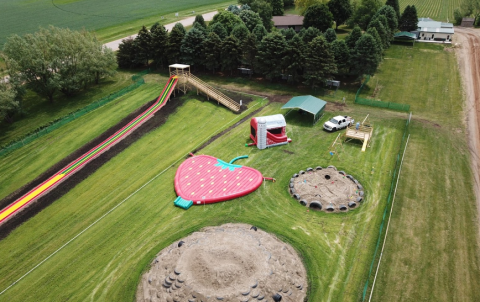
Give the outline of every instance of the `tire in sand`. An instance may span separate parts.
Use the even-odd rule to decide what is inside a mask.
[[[307,168],[307,172],[301,171],[289,180],[289,191],[293,197],[299,201],[299,203],[314,210],[323,211],[330,213],[335,212],[346,212],[358,208],[363,200],[364,196],[364,188],[355,178],[344,171],[337,171],[336,167],[332,166],[325,168],[319,166],[315,169]]]
[[[176,241],[160,252],[151,263],[149,269],[142,277],[137,290],[136,301],[196,301],[277,301],[283,297],[285,301],[304,301],[307,290],[307,284],[306,271],[300,258],[292,247],[260,229],[254,230],[250,225],[242,224],[227,224],[217,227],[208,227],[180,240],[184,242],[180,247]]]

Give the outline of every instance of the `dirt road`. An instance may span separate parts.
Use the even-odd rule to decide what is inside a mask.
[[[467,131],[471,156],[471,162],[475,183],[475,190],[477,205],[478,217],[480,217],[480,72],[480,29],[457,27],[455,29],[454,43],[456,44],[456,54],[461,76],[466,101],[465,106],[465,111]]]

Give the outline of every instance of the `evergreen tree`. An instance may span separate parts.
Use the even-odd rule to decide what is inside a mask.
[[[354,74],[359,76],[364,75],[373,75],[377,69],[379,65],[381,59],[379,53],[380,53],[379,46],[371,35],[366,33],[367,34],[363,34],[357,42],[354,50],[351,56],[351,62],[352,70]]]
[[[222,70],[229,70],[232,75],[234,70],[239,66],[242,53],[242,51],[239,40],[231,35],[224,39],[221,45],[221,54]]]
[[[350,67],[350,52],[348,47],[345,41],[343,40],[334,40],[331,45],[335,60],[336,65],[338,70],[338,74],[343,75],[348,74]]]
[[[281,29],[280,32],[285,38],[288,42],[290,40],[297,35],[296,31],[293,29],[291,28],[287,28],[289,29]]]
[[[353,8],[351,4],[350,5],[350,0],[330,0],[327,5],[329,9],[333,16],[333,18],[335,22],[336,29],[338,29],[338,26],[344,23],[348,19],[352,16],[353,12]]]
[[[217,23],[209,25],[208,30],[209,32],[213,32],[217,34],[219,37],[219,38],[223,40],[223,39],[227,37],[227,32],[224,26],[220,23]]]
[[[321,35],[321,31],[314,27],[310,27],[305,30],[306,29],[302,29],[300,33],[299,33],[302,39],[304,44],[306,45],[310,42],[315,38]]]
[[[239,15],[240,18],[247,27],[250,32],[252,32],[255,27],[260,24],[262,24],[263,26],[262,20],[259,15],[258,13],[254,12],[251,10],[242,10],[240,14]]]
[[[119,45],[119,49],[116,54],[117,63],[120,68],[132,68],[138,65],[135,61],[136,48],[134,44],[134,39],[132,38],[128,38],[123,40],[122,41]]]
[[[397,19],[395,10],[390,6],[389,5],[385,5],[380,8],[375,15],[374,18],[380,15],[384,15],[386,18],[388,22],[389,26],[389,30],[391,34],[395,33],[398,27],[398,19]]]
[[[245,63],[253,70],[251,71],[255,70],[256,66],[257,46],[257,39],[255,33],[251,33],[247,36],[243,49],[245,59]]]
[[[410,6],[408,5],[405,9],[400,19],[400,23],[399,28],[402,31],[412,31],[417,30],[418,26],[418,18],[416,9],[414,5]]]
[[[371,22],[376,20],[380,22],[383,26],[387,34],[388,40],[388,44],[390,44],[390,42],[393,37],[393,33],[390,29],[390,25],[385,15],[375,15]],[[377,27],[377,31],[379,31],[378,29]]]
[[[333,28],[328,28],[324,34],[324,36],[327,42],[330,43],[336,40],[337,38],[335,30]]]
[[[206,23],[205,22],[204,17],[201,15],[196,15],[194,22],[194,24],[198,24],[202,26],[202,27],[206,29],[207,27]]]
[[[205,36],[202,31],[194,27],[184,36],[184,39],[182,40],[181,51],[182,62],[189,65],[194,66],[199,66],[203,65],[203,43],[205,39]]]
[[[252,11],[258,13],[266,30],[269,31],[272,29],[273,24],[272,20],[273,12],[272,5],[264,0],[255,0],[250,4]]]
[[[261,42],[258,48],[257,63],[258,69],[266,78],[271,80],[281,75],[282,73],[282,64],[281,64],[283,57],[287,44],[285,38],[278,32],[272,32],[265,37]]]
[[[155,23],[150,29],[152,41],[152,52],[151,56],[154,61],[156,66],[163,66],[167,63],[166,54],[166,48],[168,37],[167,31],[164,26],[159,24],[160,23]]]
[[[227,9],[227,11],[231,12],[236,15],[239,15],[241,11],[240,8],[239,9],[237,5],[229,5]]]
[[[207,69],[212,70],[214,74],[216,72],[214,71],[220,67],[221,53],[221,47],[222,41],[218,35],[214,32],[210,32],[207,37],[203,43],[204,63]]]
[[[303,70],[304,58],[303,54],[304,50],[304,45],[302,40],[299,35],[295,35],[289,40],[287,40],[287,46],[284,53],[283,60],[283,68],[285,71],[285,73],[292,76],[289,80],[294,83],[298,83],[301,79],[301,75],[303,74]]]
[[[152,47],[152,37],[150,31],[148,31],[146,27],[142,25],[142,27],[135,39],[136,56],[135,59],[138,64],[143,65],[148,65],[149,63],[149,59],[151,58],[153,50]]]
[[[213,17],[213,18],[209,25],[211,26],[217,23],[219,23],[223,25],[227,32],[227,35],[231,35],[230,34],[233,29],[237,24],[242,23],[242,21],[238,15],[236,15],[229,11],[221,11]]]
[[[257,42],[261,42],[262,40],[268,33],[263,24],[259,24],[253,29],[252,34],[253,32],[256,36],[256,38]]]
[[[193,23],[192,29],[193,28],[195,28],[203,33],[205,37],[208,33],[208,30],[199,23],[195,23],[197,22]]]
[[[272,7],[272,15],[275,16],[283,16],[284,14],[284,1],[282,0],[269,0],[270,3]]]
[[[349,49],[353,51],[353,50],[355,47],[356,43],[360,38],[362,35],[362,30],[357,26],[356,25],[350,33],[345,39],[345,41]]]
[[[380,39],[380,42],[383,50],[386,50],[390,45],[390,38],[387,31],[383,25],[378,19],[374,19],[374,20],[370,22],[368,29],[373,28],[375,28],[378,35]]]
[[[353,23],[359,26],[361,29],[365,30],[367,29],[368,25],[373,17],[377,12],[381,6],[381,4],[379,0],[362,0],[362,2],[358,7],[354,13],[352,19]]]
[[[326,5],[322,4],[316,4],[307,8],[304,16],[303,25],[304,28],[314,27],[318,29],[323,32],[332,27],[333,21],[333,16]]]
[[[385,4],[391,6],[394,10],[396,14],[397,18],[397,20],[400,20],[401,15],[400,14],[400,10],[399,1],[397,0],[387,0]]]
[[[337,72],[334,55],[330,45],[322,35],[312,40],[305,48],[305,70],[304,77],[305,79],[304,84],[309,85],[314,89],[324,84],[327,80],[332,79]]]
[[[249,33],[250,33],[248,29],[245,25],[246,24],[241,23],[241,24],[236,25],[232,31],[231,35],[232,35],[238,39],[241,45],[243,45],[244,44]]]
[[[379,47],[379,51],[380,57],[383,52],[384,48],[383,47],[383,43],[382,39],[377,31],[375,27],[369,27],[366,33],[370,34],[375,40],[376,43]]]
[[[181,57],[180,57],[183,38],[185,37],[185,30],[182,24],[181,23],[177,23],[173,28],[169,35],[168,34],[167,46],[167,50],[168,64],[172,64],[180,62]]]
[[[243,4],[245,5],[241,5],[240,8],[241,11],[247,10],[251,10],[251,7],[247,4]]]

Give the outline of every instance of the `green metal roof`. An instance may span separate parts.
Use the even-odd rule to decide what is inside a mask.
[[[404,32],[395,33],[394,36],[396,38],[401,38],[412,39],[416,39],[417,35],[409,32],[402,31]]]
[[[308,112],[314,115],[316,115],[321,111],[322,111],[327,103],[325,101],[310,95],[306,95],[308,96],[300,96],[294,97],[284,105],[281,109],[293,109],[298,108]]]

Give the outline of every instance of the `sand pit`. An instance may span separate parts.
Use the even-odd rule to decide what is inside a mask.
[[[327,212],[345,212],[357,208],[363,200],[364,194],[362,185],[352,176],[347,174],[343,171],[338,171],[333,165],[326,168],[319,167],[313,168],[308,168],[304,171],[300,171],[298,174],[294,174],[290,181],[289,190],[293,197],[299,201],[303,205],[315,210],[321,210]]]
[[[191,302],[224,301],[303,301],[306,295],[307,286],[306,271],[301,260],[293,248],[270,234],[245,224],[227,224],[217,227],[209,227],[194,233],[162,250],[155,258],[148,272],[143,275],[138,288],[136,297],[138,302],[151,301],[187,301]]]

